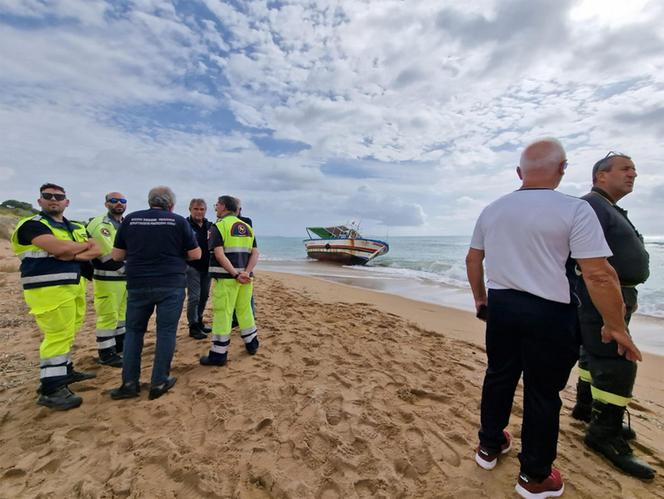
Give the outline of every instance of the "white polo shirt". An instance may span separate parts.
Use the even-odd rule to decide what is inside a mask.
[[[607,257],[612,255],[595,212],[586,201],[548,189],[526,189],[516,191],[502,197],[485,207],[476,223],[470,246],[479,250],[484,250],[487,284],[488,289],[510,289],[524,291],[549,300],[570,304],[570,290],[565,271],[567,257],[578,258]]]

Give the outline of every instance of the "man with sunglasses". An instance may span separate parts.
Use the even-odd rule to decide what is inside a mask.
[[[40,346],[40,384],[38,404],[57,410],[65,410],[80,406],[83,400],[69,389],[69,384],[93,378],[94,374],[75,371],[71,358],[71,349],[76,333],[81,327],[85,313],[85,282],[81,277],[81,262],[86,262],[101,255],[101,250],[95,241],[88,240],[84,226],[64,218],[64,211],[69,205],[64,188],[52,183],[41,185],[38,203],[42,211],[37,215],[20,220],[11,238],[13,250],[21,261],[21,281],[26,302],[44,336]]]
[[[121,192],[109,192],[105,197],[105,205],[107,212],[94,218],[88,223],[87,230],[89,236],[98,242],[103,251],[102,255],[92,261],[94,268],[93,276],[94,302],[96,314],[96,339],[100,364],[115,367],[122,367],[122,358],[119,354],[123,351],[127,294],[124,262],[117,262],[112,259],[112,250],[116,233],[121,224],[127,204],[127,200]]]
[[[604,321],[590,297],[586,284],[581,280],[576,288],[581,304],[579,308],[579,319],[583,344],[579,364],[580,377],[577,383],[577,401],[572,413],[574,418],[590,423],[585,438],[585,443],[626,473],[645,480],[654,478],[655,470],[644,462],[634,457],[627,441],[636,437],[630,426],[623,426],[623,416],[631,399],[637,370],[637,364],[621,355],[615,342],[605,343],[602,336]],[[637,175],[634,163],[630,157],[621,153],[610,152],[592,167],[592,191],[581,198],[589,203],[598,217],[608,244],[613,254],[608,260],[617,273],[624,303],[624,320],[627,325],[637,308],[637,285],[645,282],[649,275],[649,257],[642,238],[627,216],[627,212],[615,203],[632,192]]]

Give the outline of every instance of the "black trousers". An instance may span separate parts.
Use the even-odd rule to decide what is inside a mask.
[[[521,291],[491,289],[488,296],[488,317],[486,331],[486,345],[488,364],[482,390],[480,444],[490,450],[498,450],[504,441],[503,430],[508,426],[515,390],[520,378],[523,373],[524,397],[522,432],[522,449],[519,455],[522,472],[537,480],[545,479],[551,473],[551,466],[556,457],[561,403],[559,392],[566,386],[571,370],[578,358],[579,349],[578,324],[576,305],[550,301]]]
[[[616,342],[605,343],[601,342],[602,317],[593,305],[585,286],[577,286],[581,303],[578,312],[582,342],[579,364],[580,368],[588,370],[591,374],[592,380],[592,386],[606,392],[626,398],[631,398],[635,382],[637,370],[637,363],[627,359],[618,353]],[[622,287],[623,298],[626,304],[625,323],[629,325],[637,298],[636,288]]]

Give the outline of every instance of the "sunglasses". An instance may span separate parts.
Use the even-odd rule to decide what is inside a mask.
[[[117,198],[114,197],[106,199],[108,200],[106,201],[114,204],[117,203],[127,204],[127,199],[125,198]]]
[[[47,200],[51,200],[62,201],[66,199],[66,194],[59,193],[55,193],[41,192],[40,194],[43,199]]]
[[[568,166],[568,160],[564,160],[561,164],[563,166],[563,170],[566,170]]]

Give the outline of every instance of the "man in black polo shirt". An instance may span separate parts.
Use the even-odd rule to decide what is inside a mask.
[[[200,259],[189,261],[186,273],[187,279],[187,313],[189,329],[189,336],[198,340],[206,338],[211,329],[203,324],[203,315],[209,295],[210,282],[209,267],[210,255],[207,249],[208,241],[208,232],[212,223],[205,218],[207,208],[205,200],[200,198],[195,198],[190,201],[189,209],[190,215],[187,219],[196,237],[199,246],[203,251]]]
[[[148,198],[150,209],[132,213],[125,217],[117,233],[112,254],[114,261],[125,261],[128,294],[126,320],[126,332],[121,386],[110,393],[113,399],[133,398],[139,396],[141,357],[145,332],[150,318],[156,306],[157,312],[156,343],[149,398],[154,399],[164,394],[175,384],[176,378],[169,376],[171,363],[175,348],[177,326],[182,311],[186,282],[186,260],[200,259],[201,252],[190,226],[185,218],[172,212],[176,197],[170,188],[161,186],[151,189]]]
[[[648,480],[654,478],[655,472],[649,465],[633,456],[632,451],[626,440],[635,436],[631,428],[623,428],[622,422],[626,407],[631,400],[637,369],[636,363],[622,356],[614,342],[604,344],[602,332],[604,324],[601,316],[590,298],[586,284],[580,279],[577,290],[581,303],[579,314],[583,345],[579,364],[580,378],[577,384],[577,403],[573,411],[574,418],[590,422],[585,439],[587,445],[604,456],[616,466],[631,475]],[[649,277],[649,257],[642,238],[627,216],[627,212],[615,204],[632,191],[637,174],[634,163],[629,156],[612,152],[595,164],[592,171],[593,188],[589,194],[583,196],[596,213],[608,244],[613,254],[608,260],[618,275],[625,307],[625,323],[629,324],[632,315],[637,307],[637,294],[636,285],[643,283]]]

